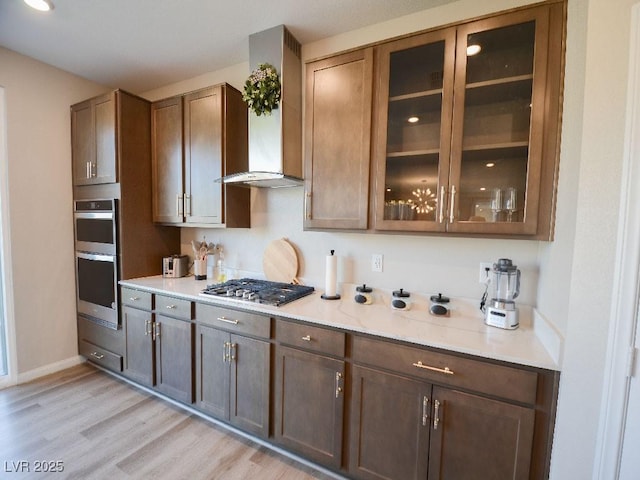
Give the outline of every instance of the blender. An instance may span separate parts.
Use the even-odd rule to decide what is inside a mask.
[[[520,283],[520,270],[514,265],[510,259],[503,258],[494,263],[491,273],[490,282],[492,286],[492,294],[491,299],[485,310],[485,324],[505,329],[514,329],[519,326],[518,315],[514,300],[519,295]]]

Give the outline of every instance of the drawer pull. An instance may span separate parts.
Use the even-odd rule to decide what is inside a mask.
[[[104,355],[97,352],[93,352],[92,351],[91,356],[99,360],[103,359],[104,357]]]
[[[140,297],[130,297],[129,300],[132,301],[136,301],[140,300]]]
[[[418,368],[420,368],[438,372],[450,375],[454,375],[454,372],[447,367],[443,368],[445,369],[425,365],[420,361],[416,362],[418,363],[413,363],[412,365]]]
[[[309,335],[307,335],[300,338],[304,341],[310,342],[311,340],[311,336]]]
[[[234,319],[228,319],[224,317],[217,317],[217,321],[218,320],[222,322],[231,324],[236,325],[240,322],[239,321]]]
[[[169,309],[175,309],[178,307],[175,305],[168,305],[164,308]]]
[[[422,424],[423,426],[427,426],[429,418],[429,411],[428,407],[429,403],[429,399],[427,396],[423,396],[422,415]]]

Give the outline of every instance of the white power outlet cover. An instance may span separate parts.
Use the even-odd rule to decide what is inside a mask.
[[[383,272],[383,255],[381,254],[373,254],[372,257],[372,272]]]
[[[484,284],[488,282],[490,273],[493,267],[493,263],[491,262],[480,262],[479,271],[479,283],[480,283]]]

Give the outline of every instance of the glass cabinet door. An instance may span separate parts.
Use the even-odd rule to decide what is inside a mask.
[[[375,141],[376,177],[376,229],[384,230],[425,231],[445,230],[444,206],[449,167],[452,108],[455,29],[447,29],[381,45],[379,50],[380,78],[377,101],[379,116],[378,134]]]
[[[457,38],[457,55],[451,165],[451,174],[449,182],[448,230],[456,232],[513,233],[531,234],[536,232],[542,149],[544,97],[546,70],[545,54],[548,23],[548,10],[537,9],[476,22],[459,27]]]

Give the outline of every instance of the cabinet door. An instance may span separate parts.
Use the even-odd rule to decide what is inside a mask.
[[[153,221],[159,223],[182,223],[184,217],[183,194],[183,145],[182,122],[182,97],[174,97],[169,99],[153,103],[151,107],[152,176],[153,196]]]
[[[92,171],[91,183],[114,183],[117,181],[116,124],[116,104],[115,93],[96,98],[94,103],[95,113],[95,162]]]
[[[191,223],[221,224],[223,220],[222,215],[222,184],[213,181],[223,175],[223,97],[223,93],[220,85],[189,94],[184,96],[184,136],[185,180],[185,222]]]
[[[229,374],[230,370],[228,353],[229,333],[214,328],[198,325],[196,329],[196,402],[198,407],[216,417],[227,421],[229,417]]]
[[[518,12],[467,24],[458,28],[457,39],[457,56],[450,189],[449,222],[448,231],[465,232],[535,234],[537,230],[543,155],[543,138],[545,134],[545,113],[549,27],[549,8],[543,7]]]
[[[375,213],[375,228],[379,230],[428,231],[444,231],[446,227],[445,210],[449,170],[455,48],[455,29],[449,28],[385,44],[379,47],[379,86],[376,103],[377,121],[375,156],[377,186]]]
[[[124,359],[124,374],[134,380],[145,385],[150,386],[154,386],[154,344],[152,334],[152,312],[141,310],[123,306],[122,311],[123,327],[125,334],[126,343]]]
[[[268,342],[231,334],[230,340],[231,350],[231,367],[230,406],[229,421],[244,430],[265,437],[269,435],[269,390],[270,368],[270,346]]]
[[[116,127],[116,99],[114,92],[71,106],[72,132],[72,157],[74,185],[82,185],[108,183],[113,183],[117,181]]]
[[[193,325],[187,321],[178,320],[156,314],[156,321],[154,327],[154,332],[156,340],[155,360],[156,380],[156,388],[160,391],[177,400],[187,403],[192,403],[194,398],[193,387]]]
[[[343,361],[286,347],[276,346],[275,399],[275,429],[274,433],[276,441],[291,449],[295,450],[317,462],[335,468],[341,467],[341,461],[344,399],[343,395],[344,365]]]
[[[430,424],[430,407],[431,385],[421,382],[365,368],[354,366],[352,370],[350,448],[350,459],[349,472],[359,478],[368,479],[394,479],[398,480],[425,479],[427,474],[427,461]]]
[[[305,228],[318,228],[367,229],[368,220],[372,87],[372,48],[346,54],[307,64],[306,84],[305,193]]]
[[[72,151],[73,179],[73,185],[83,185],[88,183],[90,178],[90,169],[95,157],[95,127],[93,118],[94,114],[91,99],[71,107]]]
[[[528,479],[530,467],[535,415],[535,410],[434,386],[432,399],[433,405],[432,430],[429,457],[429,480],[502,479]]]

